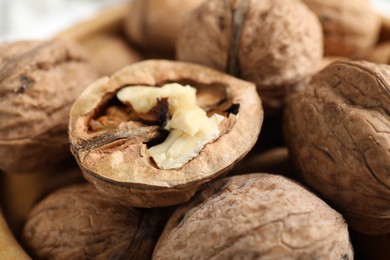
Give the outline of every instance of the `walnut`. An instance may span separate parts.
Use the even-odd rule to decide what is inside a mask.
[[[228,0],[212,0],[207,2],[193,12],[186,21],[179,36],[176,49],[178,60],[187,61],[206,65],[231,74],[235,76],[255,83],[262,99],[266,116],[274,114],[280,110],[283,104],[284,96],[289,92],[304,86],[310,76],[316,72],[321,62],[323,52],[321,27],[317,18],[306,6],[298,1],[284,0],[267,0],[263,1],[247,0],[232,1]]]
[[[383,64],[389,64],[390,66],[390,42],[385,42],[378,45],[372,50],[369,52],[365,58],[368,61]]]
[[[151,255],[159,234],[162,217],[147,210],[127,208],[103,196],[90,184],[79,184],[58,190],[50,195],[34,207],[30,214],[23,231],[23,238],[34,259],[149,259]]]
[[[149,60],[128,66],[110,78],[104,78],[91,84],[74,103],[70,115],[69,134],[71,149],[81,168],[86,179],[93,183],[102,193],[130,206],[145,207],[158,207],[179,204],[190,199],[201,184],[209,181],[225,173],[235,165],[254,146],[260,131],[263,113],[260,100],[252,83],[246,82],[202,66],[180,62],[157,60]],[[173,90],[177,88],[178,94]]]
[[[365,0],[343,1],[337,0],[302,0],[319,18],[323,27],[324,37],[324,55],[335,56],[362,57],[370,48],[374,46],[379,36],[380,24],[380,17],[374,10],[371,5],[371,0]]]
[[[126,66],[139,61],[143,59],[142,54],[123,39],[122,35],[110,34],[101,34],[93,37],[84,43],[83,44],[84,48],[88,51],[91,63],[101,76],[107,76],[111,75]]]
[[[251,174],[226,178],[215,182],[200,193],[188,204],[177,209],[169,219],[153,253],[153,259],[270,259],[353,259],[353,253],[349,239],[347,226],[342,216],[309,191],[284,177],[266,174]]]
[[[72,103],[87,84],[96,79],[96,73],[87,62],[84,52],[74,43],[62,40],[44,41],[31,41],[13,42],[0,44],[0,104],[0,158],[0,169],[6,172],[15,172],[32,171],[52,165],[70,156],[67,134],[67,128],[69,112]]]
[[[206,0],[133,0],[130,5],[129,10],[124,23],[124,28],[128,39],[136,44],[140,47],[146,49],[159,51],[167,53],[174,53],[177,38],[184,20],[192,11],[202,4]]]
[[[305,91],[292,96],[288,101],[285,111],[285,119],[284,126],[285,138],[290,150],[290,154],[308,184],[314,189],[337,206],[344,215],[349,225],[360,232],[367,234],[390,234],[390,176],[390,117],[390,67],[386,65],[378,65],[368,62],[336,61],[315,76]]]

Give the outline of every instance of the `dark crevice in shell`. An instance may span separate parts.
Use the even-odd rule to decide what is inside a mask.
[[[240,107],[240,104],[235,104],[233,103],[228,109],[223,112],[226,112],[228,115],[231,114],[237,115],[239,111]]]
[[[87,140],[83,140],[82,142],[78,143],[76,147],[73,147],[73,149],[78,150],[84,150],[89,151],[87,150],[95,149],[122,139],[147,139],[152,140],[156,138],[160,135],[157,126],[150,126],[148,127],[141,127],[133,129],[126,131],[114,131],[106,133],[99,135]]]
[[[147,142],[146,143],[147,148],[149,148],[160,144],[164,142],[168,136],[169,135],[169,131],[161,128],[159,132],[159,135],[152,139]]]
[[[238,0],[236,1],[232,1],[232,5],[231,9],[232,15],[232,31],[230,41],[230,46],[228,54],[228,61],[226,67],[226,72],[236,77],[240,77],[241,73],[240,68],[238,53],[240,43],[241,33],[242,29],[248,13],[249,7],[249,0]]]
[[[166,123],[169,117],[169,105],[168,98],[158,98],[155,106],[151,108],[148,112],[144,113],[136,113],[140,121],[141,122],[147,125],[155,125],[164,126]]]
[[[21,94],[19,93],[23,93],[28,89],[34,85],[35,81],[33,78],[23,75],[22,74],[19,78],[20,84],[21,82],[20,87],[19,87],[13,91],[15,91],[15,93]]]

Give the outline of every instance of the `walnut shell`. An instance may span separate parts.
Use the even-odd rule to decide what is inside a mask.
[[[253,84],[199,65],[179,62],[158,60],[149,60],[128,66],[110,78],[103,78],[89,86],[73,105],[70,115],[69,134],[71,149],[81,168],[86,179],[93,183],[106,196],[110,196],[127,205],[141,207],[156,207],[174,205],[187,201],[192,197],[200,185],[225,173],[231,168],[252,148],[256,141],[260,131],[263,115],[260,100]],[[198,155],[180,168],[167,170],[158,168],[149,158],[146,153],[147,147],[157,139],[162,138],[160,131],[163,127],[156,125],[146,125],[134,119],[124,118],[102,131],[91,131],[91,122],[101,117],[105,117],[109,110],[120,109],[117,105],[116,94],[122,87],[139,85],[148,86],[160,86],[172,82],[190,85],[197,88],[197,104],[209,113],[225,114],[226,118],[222,123],[221,135],[218,139],[206,145]],[[126,116],[131,115],[127,112],[123,112]]]
[[[0,169],[6,172],[13,172],[32,171],[52,165],[70,156],[67,134],[68,117],[71,105],[87,84],[96,79],[97,75],[87,62],[84,52],[74,43],[63,40],[43,41],[28,41],[4,43],[0,44],[0,104],[0,158]]]
[[[125,32],[129,40],[133,42],[142,48],[169,53],[174,53],[177,39],[183,22],[188,15],[195,9],[202,4],[206,0],[132,0],[130,5],[128,14],[125,19],[124,24]]]
[[[336,61],[315,76],[305,91],[295,95],[289,99],[285,111],[285,121],[284,129],[286,141],[290,150],[290,154],[308,184],[341,209],[350,226],[362,233],[369,234],[390,234],[390,134],[390,67],[386,65],[378,65],[368,62]]]
[[[323,56],[322,35],[321,27],[317,18],[304,4],[294,0],[267,0],[263,1],[247,0],[232,1],[228,0],[210,0],[194,11],[185,22],[177,43],[176,52],[179,60],[203,64],[231,74],[238,77],[255,83],[262,99],[266,116],[280,110],[283,105],[284,96],[289,92],[304,85],[310,76],[316,72]]]
[[[177,209],[169,219],[153,253],[153,259],[353,259],[353,253],[349,239],[347,226],[342,216],[313,194],[294,182],[280,176],[265,174],[251,174],[225,178],[214,183],[200,193],[188,204]]]
[[[380,16],[374,11],[370,0],[357,0],[351,1],[329,0],[301,0],[319,17],[324,33],[324,55],[333,56],[362,57],[370,48],[374,46],[379,37],[380,23]]]
[[[35,259],[149,259],[160,232],[161,217],[149,211],[132,208],[126,208],[102,195],[90,184],[79,184],[58,190],[34,207],[30,214],[23,231],[23,238]]]

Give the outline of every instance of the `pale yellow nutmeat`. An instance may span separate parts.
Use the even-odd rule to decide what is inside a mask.
[[[163,85],[161,88],[157,87],[135,86],[123,88],[117,94],[118,99],[124,103],[130,103],[134,110],[142,113],[146,113],[156,105],[159,98],[167,98],[171,117],[165,126],[165,129],[171,131],[164,142],[160,144],[147,149],[147,153],[156,163],[159,168],[164,169],[174,169],[179,168],[192,159],[197,156],[206,144],[214,140],[220,136],[219,125],[224,118],[222,115],[215,114],[209,118],[204,110],[197,105],[196,100],[196,89],[190,86],[183,86],[177,83]]]

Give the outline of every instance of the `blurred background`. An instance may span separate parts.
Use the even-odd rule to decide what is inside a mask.
[[[0,0],[0,41],[22,39],[43,39],[51,36],[71,26],[92,16],[101,10],[120,4],[126,4],[131,0]]]
[[[87,19],[103,9],[120,4],[126,4],[132,0],[41,0],[0,0],[0,41],[22,39],[43,39],[51,36],[83,20]],[[390,16],[390,0],[372,0],[375,8],[380,12],[386,15]],[[354,1],[352,0],[344,0],[347,1]]]

